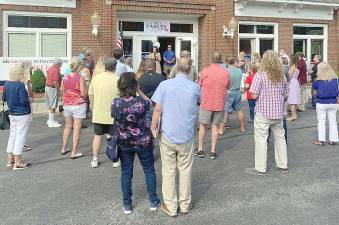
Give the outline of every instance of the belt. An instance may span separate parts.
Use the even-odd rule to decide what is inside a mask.
[[[53,85],[46,85],[46,87],[55,88],[55,86]]]

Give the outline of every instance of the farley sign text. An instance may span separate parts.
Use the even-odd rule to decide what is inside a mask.
[[[169,33],[170,31],[170,22],[168,21],[145,21],[144,24],[144,32],[151,33]]]

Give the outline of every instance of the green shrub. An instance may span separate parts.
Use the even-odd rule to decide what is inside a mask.
[[[40,93],[44,92],[45,88],[46,77],[45,76],[44,72],[41,70],[38,69],[34,71],[31,77],[32,87],[33,92],[36,93]]]

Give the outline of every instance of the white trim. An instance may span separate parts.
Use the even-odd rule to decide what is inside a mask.
[[[274,0],[274,4],[275,3],[279,3],[294,4],[308,5],[325,6],[330,6],[339,7],[339,3],[333,3],[319,2],[309,1],[291,0]],[[271,0],[252,0],[252,2],[265,2],[272,3],[273,1]],[[245,0],[243,0],[233,0],[236,2],[241,2]]]
[[[76,7],[76,0],[65,0],[59,1],[61,0],[56,1],[44,0],[33,0],[35,1],[29,0],[0,0],[0,4],[19,5],[39,6],[56,7],[77,8]]]
[[[298,23],[294,23],[293,25],[293,29],[295,26],[308,27],[323,27],[323,35],[305,35],[293,34],[293,41],[296,40],[306,40],[307,44],[307,50],[306,48],[307,54],[307,59],[310,63],[311,59],[311,44],[312,40],[323,40],[323,51],[322,58],[323,56],[323,61],[327,62],[328,58],[328,25],[326,24],[312,24]],[[294,42],[292,47],[294,48]]]
[[[279,43],[279,23],[273,22],[262,22],[244,21],[238,21],[238,55],[240,51],[240,39],[255,39],[255,52],[261,53],[260,52],[260,39],[265,40],[272,40],[273,38],[273,49],[274,51],[278,51]],[[240,25],[269,25],[274,26],[274,33],[272,34],[263,34],[257,33],[256,34],[256,30],[254,30],[255,33],[239,33],[239,29]]]
[[[6,57],[8,56],[8,33],[36,33],[36,57],[41,57],[40,40],[41,33],[60,34],[66,34],[67,38],[66,49],[67,47],[66,57],[72,57],[72,15],[64,13],[44,13],[40,12],[22,11],[3,11],[3,56]],[[8,15],[18,15],[31,16],[54,17],[65,17],[67,20],[67,29],[41,28],[28,28],[12,27],[8,27]]]

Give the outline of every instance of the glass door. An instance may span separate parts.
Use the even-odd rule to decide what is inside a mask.
[[[311,61],[315,55],[321,55],[322,57],[324,56],[323,47],[323,40],[312,39],[311,42]]]
[[[133,54],[133,67],[137,70],[142,59],[148,58],[148,56],[151,50],[156,39],[156,37],[150,36],[134,36],[133,41],[134,45],[133,46],[133,52],[136,54]]]
[[[196,60],[197,52],[194,45],[193,44],[193,38],[191,37],[177,37],[176,39],[175,48],[175,52],[177,57],[179,58],[180,54],[181,51],[186,50],[190,52],[192,61],[193,61],[193,64],[196,65],[197,59]]]
[[[293,44],[293,53],[296,53],[294,54],[301,52],[305,55],[306,58],[308,58],[307,49],[307,39],[294,39]]]

